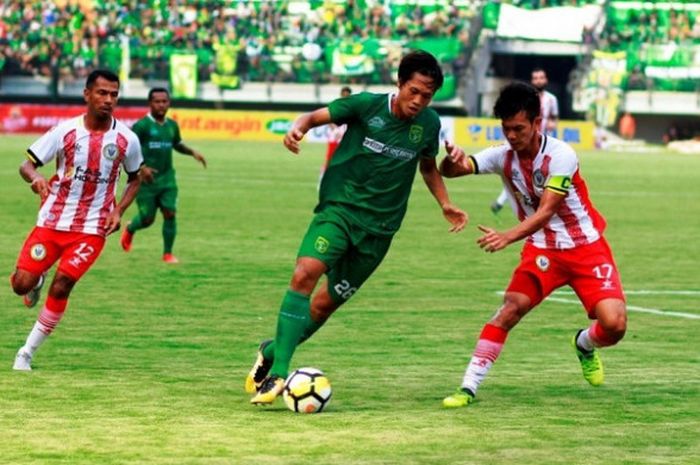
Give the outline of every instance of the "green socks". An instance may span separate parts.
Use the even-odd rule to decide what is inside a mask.
[[[176,222],[175,218],[171,218],[167,219],[164,218],[163,222],[162,231],[163,238],[164,244],[164,254],[172,253],[173,245],[175,240],[176,232]]]
[[[310,320],[310,298],[289,289],[284,296],[278,318],[277,331],[274,344],[269,344],[274,347],[274,361],[270,371],[271,374],[286,378],[288,374],[289,367],[292,356],[296,347],[300,341]]]
[[[316,322],[310,317],[305,328],[297,345],[299,345],[307,340],[321,327],[325,324],[325,321],[321,323]],[[275,341],[267,345],[263,350],[263,357],[267,360],[273,360],[275,352]]]

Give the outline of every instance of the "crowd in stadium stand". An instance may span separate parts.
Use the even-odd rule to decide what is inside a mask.
[[[697,60],[696,55],[700,53],[700,2],[688,2],[683,4],[666,2],[649,2],[645,3],[620,1],[612,3],[608,6],[608,19],[601,38],[601,47],[611,51],[624,51],[627,55],[627,65],[629,74],[627,78],[627,89],[632,90],[654,89],[680,91],[693,91],[698,89],[697,79],[689,75],[685,78],[677,73],[669,77],[651,76],[644,71],[650,66],[662,67],[674,70],[691,69]]]
[[[453,0],[418,7],[414,2],[391,2],[391,8],[381,0],[313,0],[294,2],[278,0],[201,0],[197,1],[171,0],[108,0],[48,2],[37,0],[0,0],[0,66],[3,74],[83,78],[95,66],[119,70],[125,39],[131,52],[131,77],[167,79],[169,58],[172,53],[187,52],[197,54],[199,80],[208,81],[215,66],[216,48],[221,44],[238,45],[237,63],[239,75],[248,80],[323,82],[331,80],[327,51],[341,38],[354,43],[371,40],[407,42],[414,39],[434,36],[459,38],[465,42],[468,31],[468,18],[474,15],[481,0],[464,0],[458,8]],[[386,81],[400,53],[388,55],[371,79],[377,81]]]

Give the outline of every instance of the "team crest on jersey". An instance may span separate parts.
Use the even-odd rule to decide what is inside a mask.
[[[541,271],[545,272],[549,269],[550,263],[549,258],[543,255],[539,255],[535,258],[535,262],[537,266]]]
[[[536,188],[542,188],[544,185],[545,181],[545,177],[541,170],[538,169],[533,172],[533,182]]]
[[[423,126],[413,125],[409,128],[409,141],[414,144],[417,144],[421,142],[423,137]]]
[[[322,236],[318,236],[315,242],[314,246],[316,250],[317,251],[322,254],[326,253],[329,247],[329,240]]]
[[[376,129],[383,129],[386,123],[384,121],[380,116],[373,116],[368,122],[368,127]]]
[[[47,252],[46,247],[42,244],[36,244],[31,247],[30,251],[30,255],[32,259],[36,261],[40,261],[46,258]]]
[[[116,144],[111,143],[104,146],[102,152],[103,157],[107,159],[108,160],[112,161],[116,159],[118,155],[118,148]]]

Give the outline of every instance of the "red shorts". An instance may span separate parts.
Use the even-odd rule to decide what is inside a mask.
[[[591,244],[565,250],[557,250],[541,249],[526,243],[521,254],[521,262],[514,272],[506,292],[517,292],[529,296],[533,308],[557,288],[568,285],[574,290],[586,309],[589,318],[594,319],[593,309],[598,302],[607,298],[625,299],[620,277],[610,249],[606,239],[602,238]]]
[[[46,271],[60,258],[58,270],[77,281],[86,273],[101,253],[106,239],[98,235],[54,230],[37,226],[31,232],[25,242],[17,261],[17,268],[39,275]]]

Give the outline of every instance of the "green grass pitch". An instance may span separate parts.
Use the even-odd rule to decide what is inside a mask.
[[[582,153],[580,162],[594,201],[608,221],[607,235],[620,267],[630,306],[628,334],[621,344],[603,352],[607,377],[605,386],[591,389],[585,382],[568,342],[574,331],[588,323],[573,294],[562,292],[530,314],[511,334],[503,353],[480,390],[477,403],[464,410],[443,410],[439,401],[457,387],[480,329],[497,307],[520,251],[516,245],[496,254],[484,254],[475,244],[478,223],[504,228],[514,223],[509,211],[501,212],[500,226],[487,207],[501,187],[495,175],[448,180],[453,201],[470,212],[471,222],[464,232],[453,236],[418,175],[405,222],[383,264],[357,295],[312,339],[297,350],[292,367],[311,366],[325,370],[335,390],[330,404],[321,415],[298,415],[286,410],[281,400],[268,409],[250,406],[242,385],[260,339],[273,335],[279,303],[291,275],[296,251],[316,201],[316,184],[324,146],[308,144],[298,158],[287,153],[280,144],[192,141],[210,161],[207,171],[186,157],[176,157],[180,191],[176,253],[183,262],[175,267],[161,263],[161,221],[136,235],[132,253],[123,253],[115,236],[110,238],[99,261],[76,287],[61,325],[36,355],[34,373],[12,372],[13,356],[36,318],[5,285],[0,298],[0,463],[5,464],[402,464],[700,464],[700,305],[700,182],[700,158],[663,152],[642,154]],[[0,151],[0,270],[9,276],[24,238],[34,224],[38,201],[16,172],[31,137],[4,137]]]

